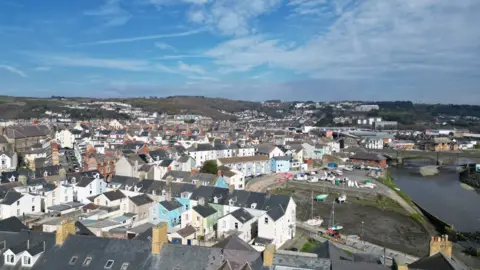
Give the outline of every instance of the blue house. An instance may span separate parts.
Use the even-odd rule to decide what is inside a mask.
[[[291,163],[290,164],[291,157],[289,156],[276,156],[271,158],[270,163],[271,167],[271,171],[274,173],[289,172]]]
[[[160,222],[167,222],[169,227],[174,227],[181,224],[181,215],[187,208],[175,198],[169,201],[165,200],[157,203],[151,207],[151,211],[150,220],[152,223],[156,224]]]
[[[215,184],[216,187],[224,188],[228,188],[228,184],[227,183],[224,179],[223,177],[219,176]]]

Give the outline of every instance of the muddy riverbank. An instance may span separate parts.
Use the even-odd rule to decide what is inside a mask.
[[[335,204],[335,224],[345,226],[341,233],[345,235],[360,235],[366,241],[417,256],[424,256],[428,251],[429,240],[430,238],[423,226],[413,219],[395,202],[385,197],[379,196],[372,196],[367,198],[359,199],[352,197],[347,197],[347,203],[341,204]],[[312,215],[311,211],[312,207],[311,192],[307,190],[282,189],[274,191],[277,193],[287,194],[293,197],[297,205],[297,219],[303,221],[308,220]],[[339,195],[331,194],[328,198],[326,202],[313,202],[313,216],[320,217],[324,220],[322,227],[328,227],[332,205],[332,201]]]

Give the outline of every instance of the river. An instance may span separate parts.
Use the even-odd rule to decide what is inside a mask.
[[[456,231],[480,231],[480,193],[476,191],[468,190],[461,187],[458,178],[458,173],[451,171],[442,171],[438,175],[430,177],[424,177],[412,173],[416,169],[396,168],[390,168],[391,174],[400,189],[407,193],[415,202],[432,214],[449,224],[453,224]]]

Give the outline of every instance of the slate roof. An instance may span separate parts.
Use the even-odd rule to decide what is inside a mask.
[[[164,180],[166,180],[168,176],[172,176],[174,181],[177,181],[178,179],[182,179],[182,181],[188,180],[189,179],[191,174],[190,172],[182,171],[178,171],[174,170],[176,171],[170,171],[166,172],[162,178]]]
[[[187,161],[191,158],[189,157],[191,156],[185,155],[181,156],[177,161],[179,163],[184,163],[189,162]]]
[[[183,207],[183,205],[175,199],[173,199],[170,201],[165,200],[158,203],[163,206],[166,210],[170,211]]]
[[[119,190],[114,190],[103,193],[103,195],[110,201],[115,201],[127,197]]]
[[[7,144],[8,142],[5,137],[6,136],[0,135],[0,144]]]
[[[183,237],[187,237],[195,233],[196,231],[194,227],[190,224],[188,225],[182,229],[178,230],[176,233],[181,236]]]
[[[95,180],[95,178],[82,176],[80,179],[79,179],[75,177],[76,185],[78,187],[87,187],[91,182]],[[72,177],[71,180],[73,179]]]
[[[142,195],[133,196],[135,197],[130,197],[130,199],[136,206],[140,206],[154,202],[153,201],[153,200],[145,194],[140,194]]]
[[[243,208],[240,208],[230,213],[233,217],[239,221],[244,224],[253,218],[253,216]]]
[[[189,181],[192,182],[190,181],[196,180],[202,182],[202,183],[205,182],[209,183],[211,185],[215,184],[218,178],[219,177],[215,174],[203,173],[194,173],[196,174],[191,174],[190,177]]]
[[[16,217],[10,217],[0,221],[0,231],[5,232],[19,232],[23,230],[28,230],[28,228],[21,220]]]
[[[227,164],[244,163],[249,162],[264,161],[268,161],[270,157],[266,156],[243,156],[245,157],[240,157],[222,158],[217,159],[223,164]]]
[[[192,208],[194,210],[200,215],[205,218],[210,216],[216,213],[217,211],[212,207],[208,205],[197,205]]]
[[[276,156],[272,158],[275,160],[290,161],[292,158],[293,157],[287,156]]]
[[[16,126],[10,126],[6,127],[4,134],[9,138],[15,139],[19,139],[33,137],[43,137],[48,135],[49,131],[50,131],[48,127],[44,125],[20,125]]]
[[[326,241],[312,249],[311,253],[312,253],[316,254],[319,258],[323,258],[330,259],[333,261],[338,261],[342,260],[353,261],[354,259],[352,255],[347,253],[337,246],[329,241]]]
[[[275,221],[276,221],[282,217],[285,213],[285,212],[282,206],[277,206],[271,209],[267,212],[267,215]]]
[[[1,204],[7,205],[11,205],[17,201],[24,196],[23,194],[13,191],[9,191],[5,196],[1,202],[0,203]]]
[[[188,151],[192,152],[205,151],[214,151],[215,149],[212,145],[207,143],[201,144],[197,144],[199,143],[195,144],[192,147],[188,148]]]
[[[442,251],[431,256],[422,258],[408,265],[409,269],[413,268],[424,269],[449,270],[466,270],[471,269],[464,265],[461,261],[450,258],[443,253]]]
[[[170,154],[165,150],[161,149],[157,150],[154,150],[149,152],[149,156],[154,160],[157,160],[157,156],[159,161],[160,160],[168,159],[170,158]]]
[[[162,162],[160,162],[159,166],[163,167],[167,167],[171,165],[173,161],[174,160],[168,159],[163,160]]]
[[[256,251],[255,250],[255,249],[250,245],[239,238],[239,237],[235,235],[231,235],[213,245],[212,247],[217,248],[232,250]]]

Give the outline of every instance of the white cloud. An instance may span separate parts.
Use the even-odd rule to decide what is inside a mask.
[[[248,34],[253,32],[251,24],[251,20],[261,15],[268,13],[280,4],[281,0],[253,0],[245,1],[223,0],[218,0],[203,8],[191,10],[188,15],[189,20],[196,23],[202,23],[212,27],[218,30],[223,34],[228,35],[234,35],[239,36]]]
[[[367,0],[356,2],[336,0],[335,8],[339,15],[326,33],[313,37],[302,45],[293,47],[279,40],[269,39],[261,35],[249,35],[229,40],[206,52],[206,56],[213,57],[216,64],[220,66],[220,71],[246,71],[261,65],[287,69],[297,72],[305,73],[317,78],[363,78],[367,77],[380,78],[381,74],[405,72],[457,72],[469,70],[478,73],[478,49],[480,45],[480,32],[476,27],[480,22],[480,1],[470,1],[431,0],[427,1],[409,0],[397,0],[383,1]],[[297,5],[307,1],[296,1]]]
[[[15,74],[16,74],[22,77],[27,77],[25,73],[19,69],[15,67],[8,65],[0,65],[0,69],[3,69]]]
[[[218,81],[218,79],[213,77],[205,76],[188,76],[188,78],[192,80],[205,81]]]
[[[178,65],[179,70],[204,75],[202,74],[206,74],[206,71],[202,68],[199,66],[193,65],[189,65],[184,63],[180,61],[179,60]]]
[[[84,11],[84,15],[92,17],[98,19],[103,27],[111,27],[120,26],[126,24],[130,20],[131,16],[129,12],[124,9],[120,6],[120,0],[106,0],[104,5],[94,10]]]
[[[327,2],[327,0],[290,0],[287,5],[293,8],[293,13],[297,14],[298,15],[318,15],[323,14],[325,10],[324,8]]]
[[[107,44],[126,43],[139,41],[150,40],[160,39],[164,38],[179,37],[187,36],[197,34],[205,31],[205,29],[195,29],[197,30],[193,30],[184,32],[173,33],[167,34],[152,35],[123,38],[116,39],[102,40],[91,42],[78,45],[76,46],[98,45],[103,44]]]
[[[166,55],[156,58],[159,59],[164,60],[175,59],[192,58],[208,58],[208,56],[204,55],[186,54],[181,54],[179,55]]]
[[[176,49],[172,46],[164,42],[155,42],[155,44],[154,44],[156,48],[163,50],[167,50],[176,51]]]
[[[148,2],[156,6],[165,5],[169,5],[181,3],[192,4],[200,5],[205,4],[209,2],[209,0],[149,0]]]

